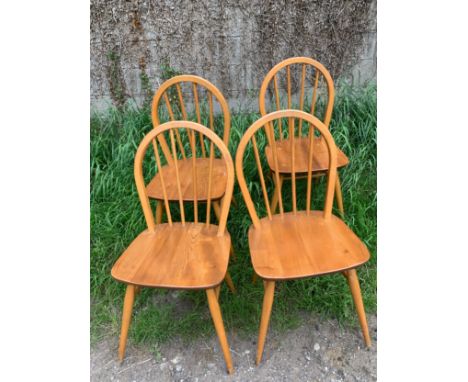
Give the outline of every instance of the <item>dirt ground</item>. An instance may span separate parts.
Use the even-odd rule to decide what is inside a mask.
[[[262,363],[259,367],[255,367],[256,338],[248,339],[240,338],[233,333],[227,333],[234,365],[234,372],[231,376],[227,374],[222,354],[216,337],[196,340],[188,345],[179,340],[164,344],[156,352],[140,347],[128,346],[124,362],[120,364],[117,357],[118,338],[114,338],[102,341],[91,348],[91,381],[119,381],[124,382],[163,381],[195,382],[200,381],[328,381],[332,382],[345,381],[376,381],[377,353],[377,332],[376,315],[368,315],[370,333],[373,343],[370,349],[365,348],[359,327],[342,327],[334,320],[323,321],[313,317],[306,318],[304,322],[299,328],[282,333],[268,332]]]

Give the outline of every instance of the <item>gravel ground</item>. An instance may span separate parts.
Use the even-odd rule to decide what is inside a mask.
[[[231,376],[227,374],[222,354],[216,337],[196,340],[188,345],[182,341],[176,340],[161,346],[156,353],[145,348],[128,345],[125,360],[121,365],[117,359],[118,338],[104,340],[91,348],[91,381],[128,381],[132,382],[155,381],[292,381],[376,381],[377,332],[375,315],[368,315],[370,333],[373,341],[371,349],[365,349],[359,327],[342,327],[334,320],[323,321],[312,317],[305,318],[303,323],[299,328],[282,333],[268,332],[262,363],[259,367],[255,367],[256,338],[248,339],[240,338],[233,333],[227,333],[234,365],[234,372]]]

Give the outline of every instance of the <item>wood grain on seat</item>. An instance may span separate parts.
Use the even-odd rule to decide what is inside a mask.
[[[213,225],[207,226],[202,223],[186,223],[184,227],[181,223],[173,223],[172,228],[167,224],[159,224],[153,233],[146,230],[136,238],[118,260],[112,269],[111,273],[114,278],[125,283],[153,287],[196,289],[204,289],[213,287],[220,284],[225,276],[228,264],[230,245],[230,234],[226,231],[223,236],[217,236],[219,226]]]
[[[295,162],[294,166],[296,173],[306,173],[308,170],[309,137],[294,138]],[[327,171],[329,167],[329,158],[326,144],[322,137],[318,137],[314,139],[312,167],[312,171]],[[291,139],[276,140],[276,144],[278,159],[278,165],[280,173],[291,173]],[[337,167],[339,168],[345,166],[349,163],[349,160],[345,154],[337,147]],[[265,147],[265,153],[269,167],[274,171],[275,170],[273,154],[270,146]]]
[[[262,278],[274,280],[294,279],[337,272],[356,267],[366,262],[369,258],[368,249],[345,223],[333,214],[330,220],[324,220],[323,211],[311,211],[309,216],[303,211],[296,214],[286,212],[283,217],[274,214],[272,221],[267,218],[260,219],[261,228],[250,227],[249,236],[249,244],[252,262],[256,273]]]
[[[227,174],[224,159],[213,159],[213,163],[211,183],[211,200],[219,199],[225,194]],[[180,180],[180,185],[182,193],[182,197],[184,201],[193,201],[194,197],[192,158],[182,160],[177,161]],[[209,158],[196,158],[197,200],[202,202],[208,200]],[[178,201],[179,198],[174,165],[167,165],[162,167],[162,173],[166,186],[167,196],[170,201]],[[163,189],[160,176],[158,173],[150,182],[147,186],[148,197],[160,200],[164,200]]]

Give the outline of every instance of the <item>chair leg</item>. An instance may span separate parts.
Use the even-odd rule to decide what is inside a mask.
[[[160,224],[162,222],[163,212],[163,201],[161,200],[157,200],[156,203],[156,210],[155,214],[156,224]]]
[[[221,213],[221,209],[220,202],[217,200],[212,202],[213,209],[219,223],[219,221]],[[231,241],[230,248],[230,258],[232,258],[235,262],[237,259],[237,258],[233,249],[233,246]]]
[[[252,284],[255,284],[258,278],[258,276],[254,270],[252,277]]]
[[[214,200],[216,201],[212,201],[212,206],[217,219],[218,219],[218,223],[220,218],[221,213],[221,209],[220,204],[218,200]]]
[[[227,271],[224,279],[228,287],[234,295],[236,292],[236,290],[233,282],[231,277],[229,273],[229,271]]]
[[[128,331],[130,325],[135,293],[135,285],[128,285],[126,291],[124,302],[122,318],[121,331],[118,355],[119,353],[119,359],[122,363],[125,353]]]
[[[217,300],[219,301],[219,297],[220,293],[221,285],[218,285],[218,286],[214,288]]]
[[[237,261],[237,257],[234,251],[233,246],[231,241],[230,248],[230,258],[231,258],[235,261]]]
[[[341,186],[338,172],[337,171],[335,186],[335,197],[337,204],[339,210],[342,216],[343,218],[344,216],[344,207],[343,203]]]
[[[269,323],[274,296],[275,282],[264,280],[264,295],[261,320],[259,332],[257,352],[256,359],[256,364],[259,365],[261,361],[265,342],[267,332]]]
[[[272,198],[270,207],[272,215],[273,214],[274,214],[276,210],[278,203],[279,200],[278,195],[278,187],[279,189],[279,193],[281,193],[284,176],[280,174],[279,177],[279,185],[276,184],[276,177],[273,172],[272,176],[274,180],[275,184],[275,188],[274,193]]]
[[[230,275],[228,271],[226,272],[225,279],[226,283],[231,291],[233,293],[237,293]],[[220,206],[219,201],[213,201],[212,203],[213,209],[218,220],[219,222],[220,214]],[[230,252],[234,259],[235,257],[233,250],[232,244],[231,242]]]
[[[229,374],[232,374],[233,368],[232,361],[224,327],[221,313],[220,309],[216,295],[215,288],[206,290],[208,301],[209,308],[213,321],[219,340],[224,356],[227,368]]]
[[[351,292],[358,315],[359,320],[365,343],[367,347],[371,347],[371,340],[369,335],[368,326],[365,313],[358,277],[355,268],[347,271],[346,275]]]

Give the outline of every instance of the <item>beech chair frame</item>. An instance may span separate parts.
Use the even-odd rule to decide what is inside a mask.
[[[186,104],[184,100],[181,84],[186,83],[191,84],[191,90],[193,98],[193,105],[197,121],[195,121],[203,126],[202,119],[199,87],[206,91],[209,114],[207,126],[215,133],[214,108],[214,100],[218,103],[223,115],[223,142],[228,148],[230,136],[231,120],[228,103],[220,91],[209,81],[201,77],[193,75],[178,75],[164,82],[158,89],[153,97],[151,111],[153,126],[155,128],[161,124],[159,113],[160,108],[164,103],[171,121],[180,120],[188,120],[188,116]],[[160,185],[153,187],[150,182],[149,189],[150,199],[157,199],[156,210],[156,219],[158,223],[162,221],[164,209],[162,208],[163,200],[160,190]],[[173,161],[170,148],[165,137],[161,135],[158,140],[168,165],[172,165]],[[220,200],[223,195],[217,195],[212,201],[213,210],[217,218],[220,219]],[[175,133],[176,145],[185,159],[185,149],[180,135],[177,130]],[[206,158],[206,152],[204,139],[202,134],[198,134],[199,144],[202,151],[202,155],[200,159]],[[178,101],[181,115],[181,118],[176,118],[173,105],[171,101]],[[227,278],[227,283],[232,292],[235,293],[235,287],[230,278]],[[176,100],[170,98],[170,89],[174,89],[177,96],[173,95]],[[206,202],[207,198],[199,195],[198,202]],[[174,197],[169,197],[169,203],[176,201]],[[235,253],[231,247],[231,255],[235,260]],[[184,200],[192,200],[191,197],[184,197]],[[170,194],[175,195],[175,190]]]
[[[326,125],[310,114],[299,110],[284,110],[273,112],[262,117],[250,126],[244,134],[238,146],[235,163],[238,183],[253,223],[249,231],[249,244],[252,262],[256,274],[264,280],[264,296],[258,342],[256,361],[258,365],[261,361],[273,302],[275,282],[341,272],[347,279],[355,304],[366,346],[371,345],[366,318],[356,271],[356,267],[366,262],[369,258],[369,252],[365,246],[340,219],[332,214],[333,201],[337,174],[337,150],[333,139]],[[274,191],[279,203],[279,214],[271,206],[255,135],[259,131],[263,130],[267,136],[273,137],[270,141],[275,165],[278,169],[278,158],[276,141],[274,137],[274,122],[287,117],[291,133],[294,128],[294,120],[301,120],[309,124],[311,131],[309,135],[306,206],[304,211],[299,211],[297,203],[294,134],[290,141],[292,212],[285,212],[281,191],[277,186]],[[313,158],[315,130],[319,131],[327,146],[329,162],[324,208],[320,211],[311,210]],[[260,219],[249,191],[244,174],[243,164],[245,151],[250,142],[252,145],[267,216]],[[275,224],[284,230],[291,231],[283,237],[313,241],[305,244],[295,246],[307,252],[303,254],[300,250],[288,251],[288,243],[281,242],[283,253],[287,252],[280,261],[275,261],[268,252],[278,243],[257,242],[263,240],[262,231],[267,232]],[[318,221],[320,226],[313,238],[309,237],[311,230],[305,235],[300,226],[313,221]],[[327,252],[327,248],[334,249],[340,247],[341,252],[349,254],[335,261]],[[291,271],[303,256],[310,256],[302,262],[312,271],[308,273],[302,269]],[[274,170],[275,184],[279,183],[279,172]],[[339,234],[333,237],[331,243],[329,236],[334,229]],[[350,251],[341,243],[346,242]],[[261,262],[255,256],[259,257],[263,257]],[[275,271],[276,266],[282,272]],[[327,263],[321,267],[320,262]],[[328,231],[322,227],[329,227]],[[323,232],[327,237],[323,237]]]
[[[312,67],[315,71],[314,82],[311,101],[310,114],[315,116],[316,107],[316,103],[318,99],[318,88],[321,75],[324,79],[326,84],[328,95],[323,121],[324,125],[329,128],[331,118],[333,109],[335,92],[333,80],[329,72],[320,62],[308,57],[292,57],[281,62],[276,65],[268,72],[261,85],[259,96],[259,108],[261,116],[268,114],[265,99],[271,82],[273,82],[276,111],[282,110],[278,82],[278,77],[279,73],[282,69],[286,69],[287,87],[287,109],[292,109],[291,78],[291,65],[302,65],[300,85],[299,106],[300,111],[304,109],[305,95],[306,71],[308,66]],[[344,215],[344,208],[340,180],[337,172],[335,183],[335,195],[338,208],[343,217]],[[272,174],[276,187],[281,190],[284,180],[292,178],[290,173],[280,172],[279,178]],[[339,150],[339,167],[347,165],[348,161],[345,155]],[[271,202],[271,208],[274,212],[278,206],[277,193],[275,192]],[[303,132],[303,120],[299,119],[298,134],[300,137]],[[314,177],[318,177],[326,175],[326,171],[315,172]],[[297,173],[295,178],[305,178],[307,174],[301,173]],[[279,127],[280,135],[282,135],[282,130],[281,121],[279,121]],[[271,169],[272,173],[275,170]]]
[[[222,319],[220,308],[218,303],[220,288],[229,259],[230,236],[226,229],[226,224],[234,186],[234,167],[232,158],[225,144],[214,132],[200,124],[189,121],[171,121],[158,126],[146,135],[137,149],[134,165],[134,174],[136,186],[148,229],[139,235],[119,259],[112,269],[112,277],[127,284],[124,302],[119,350],[119,359],[124,359],[128,330],[130,324],[134,299],[137,292],[143,287],[179,289],[197,289],[206,290],[210,312],[216,329],[229,373],[233,371],[232,361]],[[208,193],[206,221],[200,222],[197,195],[197,182],[193,183],[194,222],[187,222],[177,166],[178,159],[175,132],[185,128],[190,141],[193,177],[197,180],[196,149],[195,142],[197,133],[210,141],[208,154],[209,162],[208,189],[212,187],[212,171],[216,147],[220,152],[226,168],[226,183],[224,195],[220,208],[218,226],[211,224],[210,219],[211,194]],[[224,258],[225,269],[215,269],[212,263],[207,270],[201,270],[203,275],[199,277],[187,271],[186,279],[181,279],[181,275],[170,276],[168,270],[160,269],[161,265],[155,270],[150,271],[140,264],[134,264],[145,260],[134,260],[141,258],[146,247],[140,243],[144,240],[157,240],[158,235],[170,232],[173,230],[192,233],[200,232],[223,248],[224,254],[213,254]],[[153,146],[157,170],[156,176],[160,177],[164,195],[164,205],[169,223],[159,223],[153,214],[143,174],[143,160],[150,145]],[[175,166],[181,222],[175,222],[170,207],[166,186],[159,155],[158,138],[167,131],[170,135],[170,146],[169,153]],[[202,248],[197,250],[191,242],[192,258],[201,253],[207,258],[206,250]],[[171,248],[171,240],[163,242],[164,252],[178,251],[178,247]],[[182,267],[189,267],[192,260],[183,264],[178,264]],[[210,278],[202,276],[211,272],[215,275]],[[195,240],[192,234],[191,241]]]

